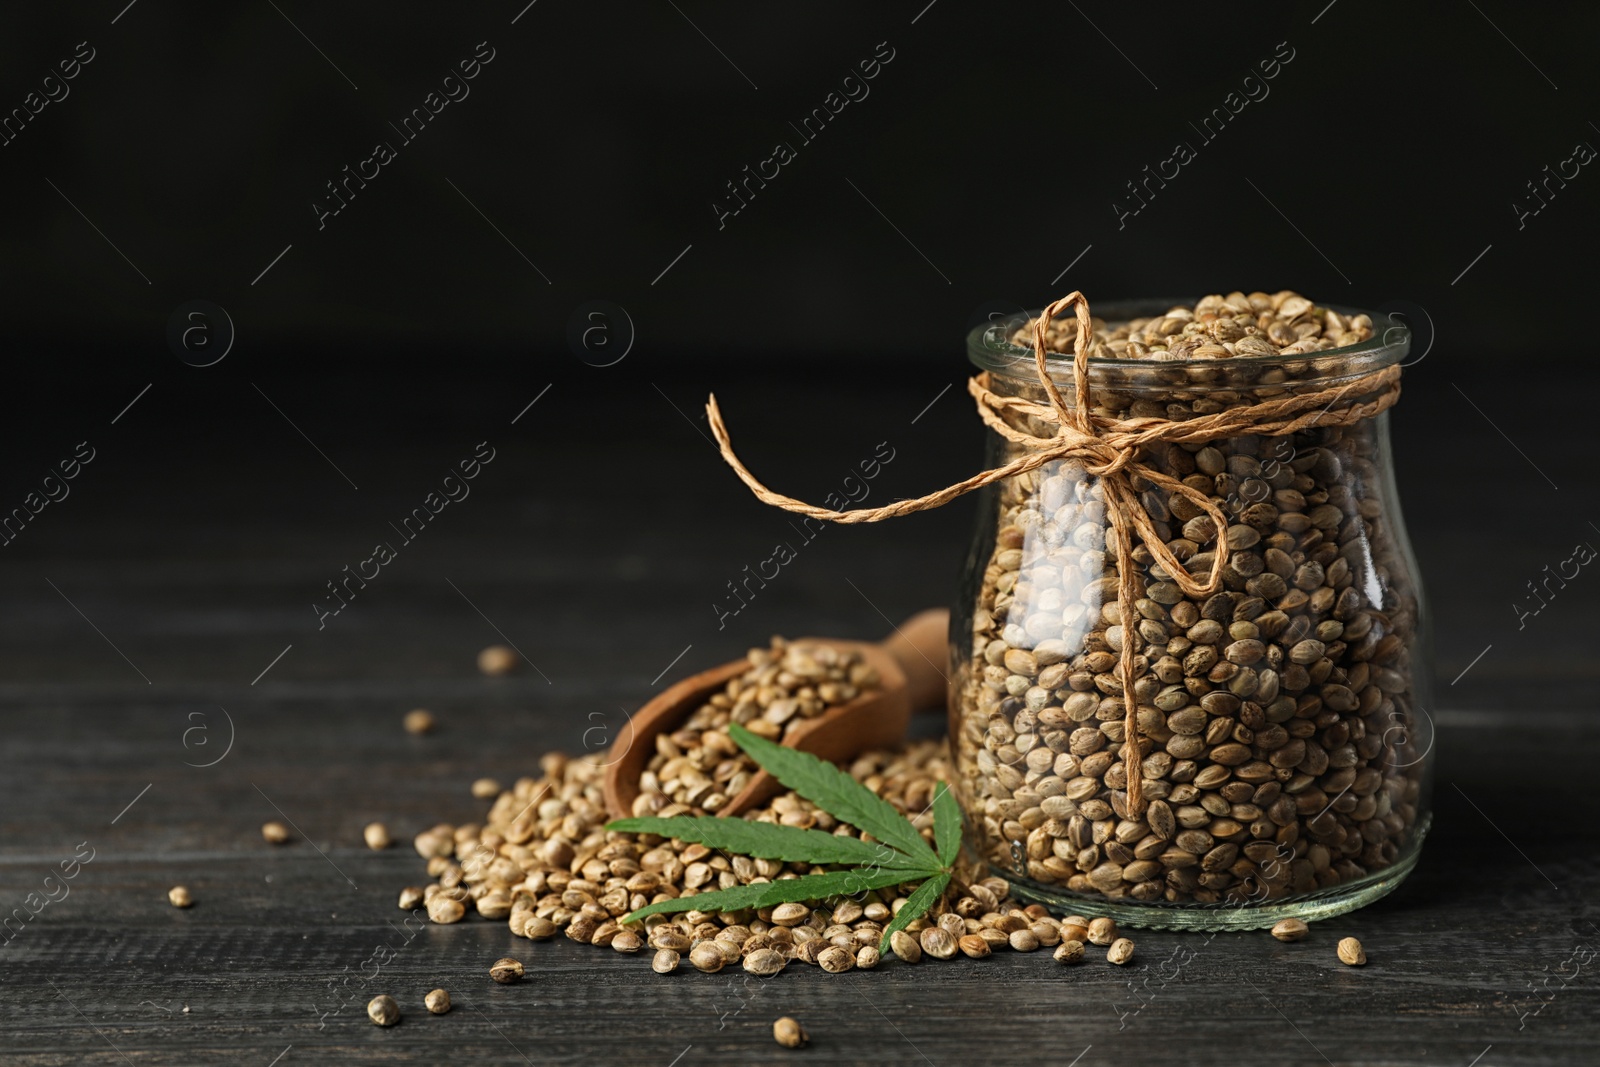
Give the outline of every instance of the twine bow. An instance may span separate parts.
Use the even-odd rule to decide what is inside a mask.
[[[1130,531],[1148,551],[1157,569],[1193,600],[1204,600],[1222,589],[1230,551],[1225,535],[1229,518],[1213,497],[1145,463],[1140,457],[1145,447],[1163,443],[1202,444],[1240,435],[1282,436],[1314,424],[1344,426],[1375,416],[1398,400],[1400,369],[1394,365],[1328,389],[1290,394],[1180,421],[1154,417],[1118,419],[1092,410],[1088,366],[1092,329],[1088,301],[1076,290],[1048,305],[1033,326],[1033,362],[1050,406],[992,392],[988,371],[971,378],[967,387],[986,426],[1025,451],[1011,461],[929,494],[879,507],[839,511],[812,505],[774,491],[760,482],[736,456],[714,394],[708,399],[707,416],[723,458],[761,501],[795,513],[845,524],[872,522],[935,508],[976,489],[1063,460],[1075,461],[1102,484],[1113,534],[1109,542],[1117,568],[1117,625],[1107,631],[1106,640],[1118,653],[1118,672],[1125,707],[1123,756],[1128,817],[1136,818],[1143,813],[1141,746],[1137,724],[1135,603],[1142,592]],[[1139,496],[1144,483],[1185,498],[1213,521],[1215,544],[1204,578],[1195,578],[1168,547]],[[1048,372],[1045,329],[1066,308],[1075,307],[1077,332],[1074,356],[1074,405],[1068,405]],[[1016,429],[1004,418],[1009,412],[1055,426],[1055,434],[1043,438]],[[1369,398],[1330,412],[1339,399],[1351,391]]]

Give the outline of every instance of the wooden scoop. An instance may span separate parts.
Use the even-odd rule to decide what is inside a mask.
[[[881,687],[832,708],[794,728],[783,744],[834,762],[845,761],[864,751],[895,746],[903,740],[913,711],[945,711],[948,611],[935,608],[912,617],[881,643],[819,638],[794,639],[791,644],[820,644],[859,653],[878,675]],[[639,779],[656,750],[656,736],[676,730],[694,711],[752,665],[745,658],[684,678],[650,701],[622,728],[611,749],[604,787],[606,803],[613,818],[630,817],[639,794]],[[726,816],[738,815],[781,791],[782,786],[766,772],[757,770],[748,786],[715,814]]]

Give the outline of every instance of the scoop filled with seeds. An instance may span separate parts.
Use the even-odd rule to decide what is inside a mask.
[[[812,644],[792,644],[776,636],[768,649],[752,649],[747,656],[751,667],[701,705],[676,731],[656,735],[656,749],[640,779],[640,796],[634,803],[632,814],[715,814],[748,785],[759,768],[728,736],[727,724],[735,722],[772,741],[788,740],[831,706],[843,704],[879,687],[881,679],[859,651]]]
[[[621,730],[607,760],[605,786],[607,805],[614,816],[735,815],[778,793],[778,785],[729,738],[727,727],[735,722],[760,737],[834,761],[847,760],[864,751],[896,744],[903,738],[913,710],[943,711],[947,683],[940,667],[947,659],[948,612],[932,609],[908,620],[881,644],[828,639],[772,640],[770,647],[751,649],[745,658],[684,679],[651,701]]]

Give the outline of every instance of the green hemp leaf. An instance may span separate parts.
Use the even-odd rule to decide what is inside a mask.
[[[684,911],[726,912],[767,907],[786,902],[816,901],[878,889],[920,883],[885,931],[879,949],[887,952],[891,935],[927,913],[942,897],[950,884],[961,841],[960,808],[944,783],[938,783],[932,803],[935,848],[930,848],[916,828],[901,813],[834,764],[758,737],[737,723],[729,725],[729,735],[769,774],[837,819],[855,827],[871,840],[735,818],[716,817],[626,818],[608,823],[608,831],[643,833],[703,844],[728,853],[818,865],[849,865],[847,869],[740,886],[657,902],[630,913],[621,922],[634,923],[651,915]]]

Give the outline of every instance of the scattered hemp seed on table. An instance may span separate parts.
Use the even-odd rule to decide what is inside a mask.
[[[799,1022],[791,1017],[785,1016],[775,1021],[773,1025],[773,1035],[776,1042],[784,1047],[793,1049],[805,1047],[809,1040],[809,1036]]]
[[[1082,963],[1085,956],[1085,946],[1081,941],[1073,939],[1063,941],[1055,951],[1053,957],[1058,963],[1070,965]]]
[[[524,976],[525,970],[523,963],[515,958],[504,957],[494,962],[490,969],[490,977],[498,984],[512,984],[517,982]]]
[[[1360,941],[1353,937],[1346,937],[1337,944],[1337,957],[1345,964],[1351,966],[1360,966],[1366,964],[1367,957]]]
[[[479,653],[477,662],[481,673],[490,676],[505,676],[517,668],[519,658],[515,650],[503,645],[493,645],[485,648]]]
[[[372,1022],[381,1027],[392,1027],[401,1021],[401,1013],[398,1005],[394,998],[386,994],[382,994],[371,999],[367,1006],[367,1014]]]

